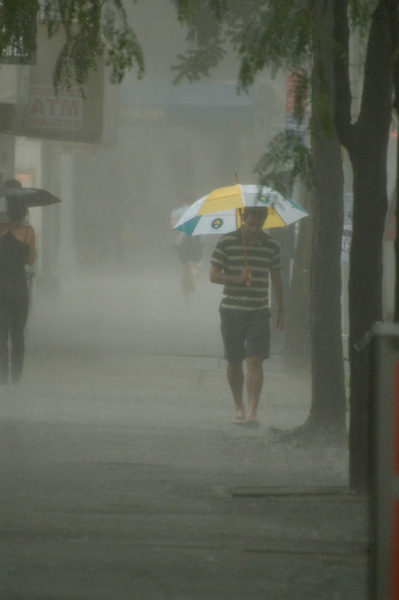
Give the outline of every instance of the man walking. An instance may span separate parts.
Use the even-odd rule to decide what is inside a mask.
[[[236,408],[236,417],[232,423],[254,427],[258,427],[257,410],[263,383],[263,360],[269,358],[270,342],[269,272],[277,305],[277,331],[283,330],[284,324],[283,288],[280,260],[279,243],[262,229],[269,210],[265,207],[245,207],[242,227],[236,231],[223,235],[218,242],[211,258],[210,281],[224,286],[222,300],[220,306],[221,329],[227,366],[227,377]],[[245,383],[248,400],[248,412],[246,417],[243,395]],[[246,358],[248,376],[244,377],[243,362]]]

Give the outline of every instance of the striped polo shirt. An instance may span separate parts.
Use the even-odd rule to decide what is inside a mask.
[[[269,305],[269,270],[281,269],[279,242],[262,230],[260,237],[254,244],[247,244],[247,262],[252,274],[253,280],[252,285],[248,287],[245,282],[240,284],[229,284],[224,286],[220,309],[242,310],[246,311],[267,309]],[[215,248],[210,263],[220,268],[225,273],[231,275],[239,275],[244,267],[244,254],[241,233],[241,229],[221,236]]]

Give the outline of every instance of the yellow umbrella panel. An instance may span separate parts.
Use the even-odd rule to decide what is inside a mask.
[[[216,213],[227,210],[243,207],[244,203],[242,193],[241,186],[237,184],[235,185],[216,189],[211,192],[205,199],[197,214],[199,216],[212,213]]]

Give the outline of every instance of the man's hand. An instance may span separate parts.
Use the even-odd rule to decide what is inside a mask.
[[[217,266],[212,264],[210,271],[210,281],[213,283],[225,285],[228,284],[235,284],[246,283],[248,286],[252,284],[252,275],[250,270],[248,267],[244,267],[239,275],[230,275],[225,273]]]
[[[245,282],[249,287],[252,283],[252,275],[251,271],[248,267],[244,267],[241,272],[241,273],[238,278],[237,283],[243,283]]]

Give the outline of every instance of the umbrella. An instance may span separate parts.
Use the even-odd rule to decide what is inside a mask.
[[[61,200],[46,190],[38,188],[8,187],[4,186],[2,191],[2,195],[0,198],[0,212],[8,212],[8,201],[16,200],[21,201],[28,207],[35,207],[46,206],[61,202]]]
[[[191,236],[209,234],[220,234],[232,231],[240,227],[242,209],[246,206],[268,207],[268,216],[264,225],[265,229],[287,226],[309,215],[305,209],[295,202],[271,188],[265,186],[236,184],[233,186],[229,186],[217,189],[193,203],[183,214],[173,228]]]
[[[235,185],[216,189],[209,194],[199,199],[187,209],[173,228],[182,231],[190,236],[214,233],[220,234],[227,233],[239,228],[242,223],[242,216],[244,207],[268,207],[268,215],[263,227],[266,229],[276,227],[283,227],[291,224],[310,214],[298,204],[269,187],[254,185],[241,185],[237,183]],[[245,266],[247,266],[247,255],[245,237],[242,229],[242,240]],[[252,284],[252,276],[247,282],[248,287]]]

